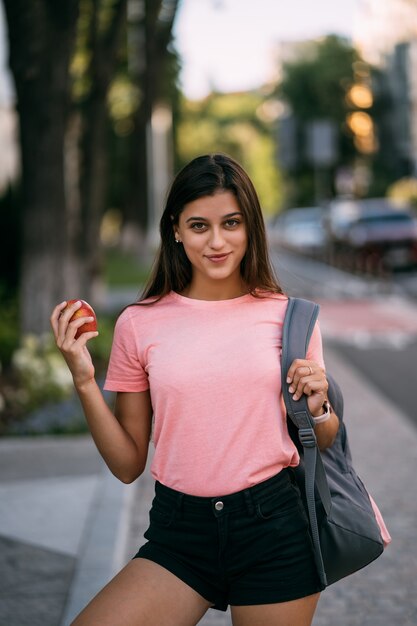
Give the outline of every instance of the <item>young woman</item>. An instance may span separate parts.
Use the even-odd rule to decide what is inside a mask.
[[[193,626],[210,607],[225,611],[229,604],[234,626],[307,626],[311,623],[321,588],[315,568],[308,526],[292,470],[299,462],[298,452],[288,433],[281,390],[280,361],[282,325],[288,300],[274,277],[268,257],[264,223],[255,189],[242,167],[228,156],[217,154],[196,158],[179,173],[172,185],[160,224],[161,246],[151,278],[141,301],[124,309],[116,325],[105,388],[117,392],[114,414],[106,405],[94,378],[94,369],[86,344],[97,333],[87,333],[75,340],[76,331],[88,318],[69,322],[79,303],[64,311],[65,302],[55,307],[51,319],[56,341],[72,373],[94,441],[111,471],[123,482],[132,483],[145,469],[151,432],[155,449],[151,470],[156,486],[145,543],[131,562],[95,597],[74,622],[74,626]],[[297,398],[306,393],[311,414],[317,418],[316,435],[321,448],[332,444],[340,421],[327,405],[327,387],[319,326],[315,326],[306,360],[295,360],[288,374],[289,389]]]

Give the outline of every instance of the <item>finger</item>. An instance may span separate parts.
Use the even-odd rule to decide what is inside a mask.
[[[295,376],[299,368],[307,366],[308,367],[309,362],[304,359],[295,359],[292,363],[288,371],[287,376],[287,383],[289,383],[293,382]]]
[[[59,321],[63,323],[68,322],[69,320],[73,315],[82,305],[81,301],[79,300],[66,307],[63,309],[59,318]]]
[[[312,375],[318,371],[323,371],[319,364],[313,361],[297,359],[293,363],[291,367],[291,376],[293,380],[302,376]]]
[[[83,333],[82,333],[75,343],[81,347],[84,347],[90,339],[92,339],[98,336],[100,332],[96,331],[91,331]]]
[[[291,376],[287,376],[287,383],[291,377],[291,384],[289,389],[290,393],[293,393],[299,385],[301,379],[307,379],[307,377],[316,376],[320,375],[322,371],[318,364],[312,361],[301,360],[297,360],[292,363],[291,369]]]
[[[86,345],[88,341],[98,336],[99,335],[98,331],[90,331],[82,334],[77,339],[73,338],[66,338],[66,339],[60,348],[68,364],[70,362],[75,363],[74,359],[76,360],[83,356],[84,350],[88,350]],[[70,364],[69,366],[72,372],[72,368]]]
[[[328,394],[323,391],[321,392],[312,393],[310,396],[307,396],[307,403],[309,407],[309,408],[312,412],[314,411],[321,410],[325,401],[327,400],[327,395]],[[323,412],[322,410],[321,413]]]
[[[58,321],[60,316],[62,312],[65,308],[67,304],[67,301],[63,301],[54,308],[52,313],[50,317],[50,323],[56,339],[58,335]]]
[[[326,394],[328,386],[327,380],[321,376],[320,378],[310,377],[301,378],[293,396],[293,400],[298,400],[304,393],[307,397],[313,394]]]
[[[61,313],[60,319],[63,320],[69,320],[74,314],[82,305],[82,304],[81,300],[76,300],[78,301],[74,302],[65,308]]]
[[[81,301],[77,301],[69,306],[63,308],[59,317],[58,318],[58,339],[62,345],[65,339],[69,323],[69,321],[74,314],[82,305]]]
[[[303,364],[298,367],[295,371],[292,382],[289,388],[290,393],[298,392],[298,395],[303,392],[303,386],[312,381],[322,381],[327,386],[327,381],[324,370],[316,363],[312,361],[303,361]]]
[[[85,317],[80,317],[68,323],[67,327],[66,336],[67,339],[74,340],[78,330],[85,324],[94,321],[94,316],[83,316]]]

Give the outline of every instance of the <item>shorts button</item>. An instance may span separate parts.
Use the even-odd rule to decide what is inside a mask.
[[[217,501],[214,506],[217,511],[221,511],[224,507],[224,505],[222,501]]]

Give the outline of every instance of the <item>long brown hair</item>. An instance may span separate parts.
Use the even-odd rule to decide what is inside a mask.
[[[233,193],[244,216],[248,239],[247,250],[241,262],[241,275],[250,293],[256,296],[258,291],[284,293],[275,277],[268,253],[265,226],[258,197],[252,182],[242,167],[232,157],[222,154],[201,155],[194,159],[180,171],[172,183],[160,223],[161,242],[152,273],[140,299],[156,298],[155,302],[172,291],[180,293],[190,284],[192,276],[192,266],[185,253],[182,245],[175,243],[173,226],[178,224],[179,217],[186,204],[205,196],[211,196],[220,191],[229,191]]]

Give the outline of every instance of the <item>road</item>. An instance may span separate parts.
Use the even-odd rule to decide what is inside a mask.
[[[321,304],[320,320],[325,344],[329,345],[404,411],[417,427],[417,412],[415,408],[415,396],[417,352],[417,272],[395,276],[390,282],[352,276],[313,260],[286,253],[273,251],[272,258],[279,280],[290,295],[309,298]]]

